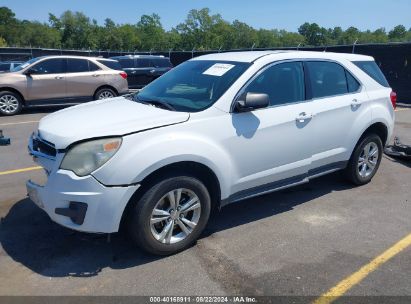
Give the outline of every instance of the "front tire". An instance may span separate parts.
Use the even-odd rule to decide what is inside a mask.
[[[372,179],[376,173],[379,167],[381,161],[382,155],[383,147],[381,139],[378,135],[372,133],[363,137],[359,142],[355,148],[353,153],[345,170],[345,174],[347,178],[351,182],[356,185],[363,185],[369,183]]]
[[[211,207],[211,200],[207,189],[201,181],[194,177],[188,176],[178,176],[165,179],[159,182],[147,190],[137,202],[131,212],[128,225],[131,236],[140,247],[146,251],[158,255],[168,255],[176,253],[189,247],[198,239],[205,227],[209,218]]]
[[[21,98],[19,95],[13,92],[7,91],[4,91],[0,92],[0,114],[7,116],[10,116],[15,115],[21,112],[23,105]]]

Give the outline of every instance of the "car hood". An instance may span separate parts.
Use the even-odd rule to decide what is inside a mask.
[[[169,111],[149,105],[139,103],[123,97],[117,97],[117,98],[95,101],[64,109],[49,115],[40,120],[38,132],[42,138],[54,144],[56,149],[64,149],[69,145],[75,142],[87,139],[110,136],[120,136],[149,129],[180,123],[187,121],[190,117],[189,113]]]

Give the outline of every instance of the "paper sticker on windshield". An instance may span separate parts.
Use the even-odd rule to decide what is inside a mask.
[[[205,71],[202,73],[205,75],[217,76],[221,76],[223,75],[235,66],[235,65],[230,64],[216,63]]]

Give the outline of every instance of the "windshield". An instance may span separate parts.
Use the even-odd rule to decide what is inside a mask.
[[[205,109],[214,104],[251,64],[250,63],[201,60],[193,60],[181,64],[144,88],[136,95],[136,99],[142,101],[155,101],[168,104],[177,111],[197,112]]]
[[[38,57],[37,58],[33,58],[18,66],[13,68],[11,71],[14,72],[20,71],[24,69],[33,63],[39,60],[40,59],[42,58]]]

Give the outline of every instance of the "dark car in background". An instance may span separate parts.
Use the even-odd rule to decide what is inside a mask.
[[[128,86],[132,89],[138,89],[143,87],[170,70],[173,66],[168,57],[161,56],[155,55],[127,55],[121,56],[111,57],[111,59],[117,60],[120,64],[122,68],[127,74]]]
[[[0,72],[8,72],[15,68],[16,67],[24,63],[23,61],[3,61],[5,62],[0,62]]]

